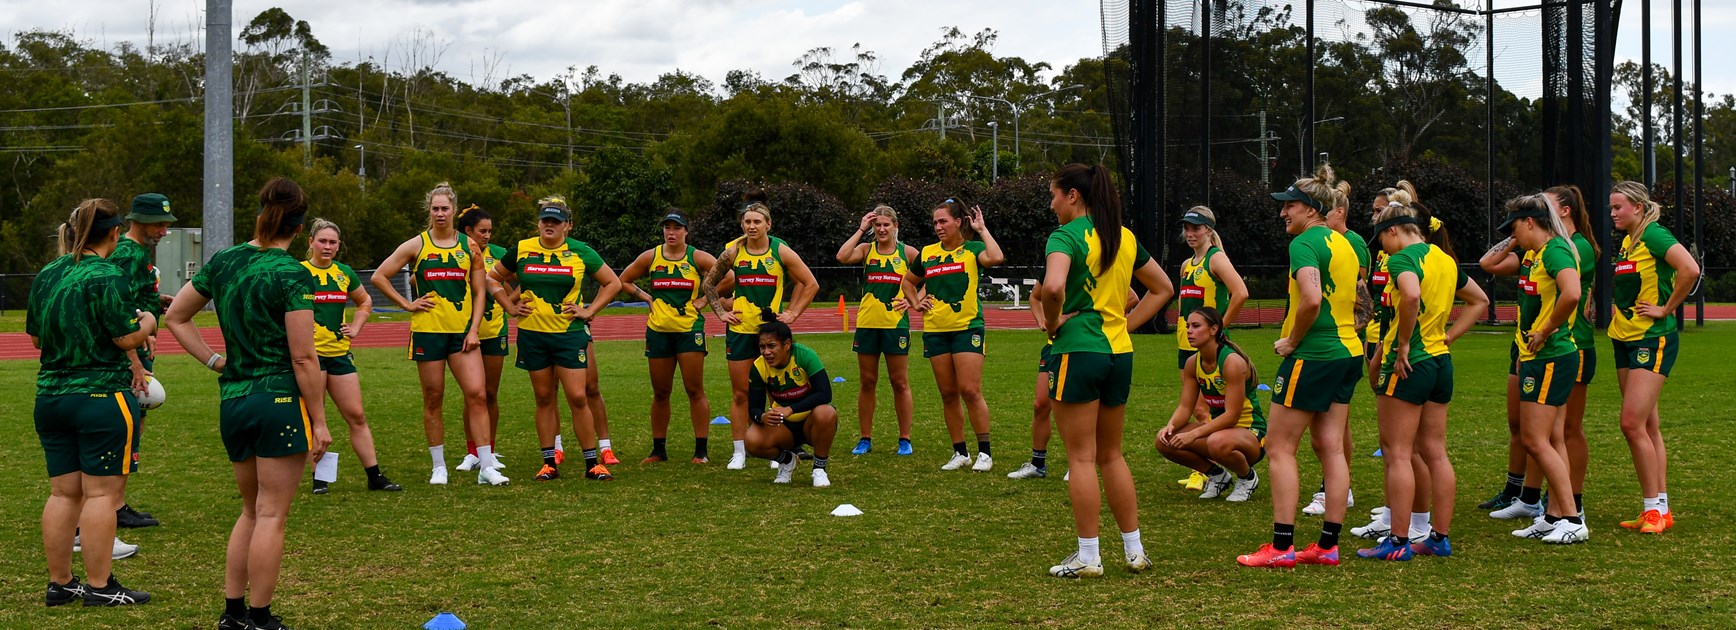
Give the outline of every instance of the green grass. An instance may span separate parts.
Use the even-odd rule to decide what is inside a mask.
[[[985,387],[994,415],[998,463],[993,474],[938,471],[948,449],[927,362],[912,360],[918,414],[914,457],[895,457],[890,404],[881,404],[878,452],[853,458],[855,372],[844,335],[804,336],[848,383],[840,386],[844,423],[834,453],[832,489],[812,490],[805,469],[792,487],[773,487],[763,462],[726,472],[728,429],[715,432],[712,466],[684,463],[690,444],[679,393],[670,451],[683,461],[645,467],[636,462],[649,447],[641,343],[597,344],[619,454],[618,481],[602,485],[573,476],[549,484],[531,481],[536,457],[528,383],[510,367],[505,378],[501,445],[515,482],[504,488],[478,487],[455,471],[452,487],[430,488],[413,368],[397,348],[357,352],[384,470],[407,487],[402,494],[369,493],[346,439],[338,437],[343,475],[329,496],[298,496],[290,524],[282,581],[274,609],[298,628],[416,627],[441,610],[454,611],[474,628],[732,626],[1020,626],[1039,625],[1228,627],[1276,620],[1299,627],[1385,626],[1600,627],[1623,625],[1719,626],[1736,616],[1730,495],[1728,375],[1716,365],[1736,344],[1736,326],[1721,324],[1683,334],[1683,352],[1662,404],[1679,525],[1665,536],[1642,536],[1614,526],[1638,512],[1637,488],[1617,423],[1617,391],[1607,355],[1592,395],[1587,425],[1592,452],[1588,497],[1592,542],[1560,549],[1509,537],[1512,523],[1493,521],[1473,508],[1501,482],[1507,438],[1501,397],[1507,339],[1497,332],[1470,335],[1455,348],[1459,379],[1448,442],[1461,479],[1452,558],[1385,564],[1347,558],[1342,567],[1271,571],[1239,568],[1232,559],[1269,539],[1270,493],[1263,487],[1249,504],[1199,501],[1173,484],[1182,474],[1148,446],[1177,392],[1171,338],[1143,336],[1126,440],[1140,493],[1141,523],[1156,570],[1136,577],[1123,572],[1111,527],[1105,526],[1106,578],[1081,582],[1054,581],[1043,572],[1075,545],[1059,464],[1046,481],[1012,481],[1003,477],[1027,455],[1029,409],[1039,337],[1035,332],[991,332]],[[185,356],[157,364],[171,398],[144,430],[143,467],[129,489],[132,503],[164,520],[165,526],[122,534],[143,551],[116,566],[129,585],[154,592],[153,604],[131,609],[42,608],[44,570],[37,524],[47,486],[26,400],[37,365],[26,361],[0,362],[0,387],[17,395],[1,414],[6,437],[0,444],[0,550],[0,627],[209,627],[220,612],[223,546],[239,502],[217,432],[216,386],[211,376]],[[1382,495],[1371,397],[1362,392],[1355,403],[1354,526]],[[728,399],[720,351],[711,356],[707,386],[719,413]],[[1267,349],[1275,333],[1271,328],[1236,333],[1249,349]],[[456,465],[462,435],[449,410],[449,462]],[[826,513],[846,501],[867,512],[859,518],[833,518]],[[1301,517],[1298,539],[1311,540],[1320,519]],[[1312,455],[1303,454],[1305,485],[1318,482]],[[1065,462],[1057,438],[1050,461]],[[1263,372],[1277,363],[1260,352]]]

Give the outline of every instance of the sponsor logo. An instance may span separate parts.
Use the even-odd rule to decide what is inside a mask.
[[[569,276],[573,275],[573,267],[562,265],[536,264],[529,264],[524,266],[524,273],[534,275],[560,275]]]
[[[464,269],[428,269],[423,271],[423,279],[429,281],[461,281],[468,279],[468,271]]]
[[[1193,285],[1182,286],[1179,297],[1183,299],[1204,299],[1204,290],[1202,287]]]
[[[791,400],[798,399],[806,395],[811,389],[811,385],[800,385],[802,386],[779,392],[775,392],[771,394],[773,398],[780,400]]]
[[[431,252],[426,256],[425,260],[443,260],[443,255],[437,252]]]
[[[1636,351],[1635,359],[1638,364],[1647,365],[1651,363],[1652,357],[1651,350],[1643,348]]]
[[[1226,406],[1226,397],[1221,395],[1204,395],[1203,398],[1206,403],[1209,407],[1221,408]]]
[[[1617,263],[1614,269],[1614,273],[1618,275],[1637,273],[1637,264],[1631,261],[1624,261]]]
[[[958,273],[962,273],[966,271],[966,265],[955,262],[927,267],[925,271],[925,277],[934,277],[940,275],[944,275]]]
[[[1384,285],[1388,283],[1390,278],[1389,273],[1384,271],[1374,273],[1371,279],[1371,282],[1376,285]]]
[[[653,280],[652,285],[652,289],[691,289],[696,285],[691,279],[683,278],[661,278]]]
[[[1527,377],[1523,380],[1522,387],[1522,391],[1527,394],[1534,393],[1537,385],[1535,377]]]
[[[285,396],[283,397],[276,397],[273,401],[274,404],[283,404],[290,403],[294,402],[294,397]]]
[[[1522,279],[1520,282],[1520,287],[1526,295],[1533,296],[1539,296],[1539,288],[1537,282]]]
[[[901,274],[885,272],[872,272],[867,275],[867,282],[872,283],[884,283],[897,284],[901,283],[903,277]]]
[[[779,278],[775,276],[760,274],[747,275],[737,274],[737,284],[740,286],[777,286],[779,283]]]
[[[314,294],[313,302],[323,304],[342,304],[346,302],[348,298],[347,293],[339,291],[322,291]]]

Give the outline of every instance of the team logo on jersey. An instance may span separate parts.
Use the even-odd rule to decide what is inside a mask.
[[[703,333],[695,332],[693,335],[693,340],[696,345],[703,347],[704,345],[704,340]]]
[[[1217,376],[1212,378],[1212,387],[1219,391],[1225,391],[1226,387],[1225,382],[1221,376]]]
[[[1652,359],[1651,350],[1643,348],[1638,350],[1635,356],[1635,359],[1638,364],[1645,365],[1650,364]]]
[[[588,362],[587,354],[585,350],[580,350],[577,355],[579,362],[584,363]]]
[[[1384,388],[1387,384],[1391,374],[1382,373],[1380,376],[1378,383],[1378,387]]]
[[[978,334],[973,334],[971,338],[971,343],[973,347],[980,348],[982,345],[982,335]]]
[[[909,341],[907,336],[900,336],[899,338],[898,345],[900,349],[907,349]]]
[[[1278,376],[1275,381],[1273,388],[1275,393],[1282,394],[1285,387],[1286,381],[1284,376]]]
[[[1050,392],[1052,396],[1057,383],[1057,372],[1053,371],[1048,371],[1048,380]]]
[[[806,373],[801,367],[797,366],[791,370],[791,376],[793,381],[800,381],[805,380]]]
[[[1535,377],[1527,377],[1523,380],[1522,387],[1522,391],[1527,394],[1535,393],[1537,383]]]

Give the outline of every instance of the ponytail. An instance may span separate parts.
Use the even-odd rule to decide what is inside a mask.
[[[60,255],[71,253],[76,261],[82,257],[84,251],[93,245],[106,243],[110,232],[121,226],[122,220],[116,205],[106,199],[97,198],[84,200],[73,210],[68,219],[57,228]]]
[[[1111,266],[1116,259],[1121,243],[1123,221],[1121,201],[1107,169],[1099,165],[1088,165],[1074,163],[1061,167],[1052,178],[1052,184],[1063,192],[1071,190],[1078,191],[1082,200],[1089,209],[1101,247],[1097,273],[1101,274]]]
[[[1250,381],[1258,382],[1255,364],[1249,355],[1227,336],[1227,328],[1224,323],[1222,315],[1217,309],[1205,306],[1195,308],[1191,313],[1201,315],[1207,326],[1214,327],[1219,330],[1214,336],[1214,341],[1221,346],[1227,346],[1236,354],[1241,356],[1248,365]],[[1250,392],[1246,394],[1251,400],[1254,394]]]
[[[456,228],[462,233],[468,234],[469,230],[473,228],[483,221],[488,220],[492,220],[490,214],[475,204],[472,204],[458,213],[455,223]]]
[[[1200,205],[1191,208],[1186,212],[1199,215],[1211,220],[1215,225],[1216,219],[1215,212],[1206,206]],[[1209,237],[1209,241],[1213,247],[1223,250],[1224,248],[1220,235],[1213,225],[1203,225],[1208,231]]]
[[[1601,257],[1601,247],[1598,243],[1598,239],[1592,237],[1593,232],[1581,189],[1575,184],[1564,184],[1549,188],[1544,192],[1555,198],[1559,205],[1571,207],[1570,219],[1576,232],[1586,236],[1586,240],[1591,244],[1595,256]]]
[[[275,241],[291,237],[301,228],[306,217],[308,201],[302,189],[291,179],[273,176],[258,193],[260,209],[256,218],[253,239],[264,247]]]

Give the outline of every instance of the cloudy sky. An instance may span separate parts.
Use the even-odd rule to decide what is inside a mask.
[[[772,80],[792,73],[791,61],[810,48],[828,46],[844,51],[855,43],[880,54],[882,73],[895,77],[948,25],[969,32],[992,27],[1000,32],[996,53],[1051,63],[1056,69],[1102,51],[1098,0],[445,0],[238,0],[234,2],[235,29],[269,6],[282,6],[294,17],[307,21],[340,63],[368,57],[383,61],[396,42],[404,42],[416,29],[425,29],[447,45],[437,67],[457,77],[472,79],[527,74],[544,80],[569,67],[594,65],[632,81],[647,81],[677,68],[720,82],[727,70],[749,68]],[[0,0],[0,31],[10,40],[13,32],[31,28],[68,29],[99,46],[125,40],[144,45],[152,4],[156,7],[156,37],[160,40],[200,40],[204,0],[82,0],[78,2]],[[1501,36],[1513,25],[1513,38],[1501,37],[1498,79],[1523,94],[1527,80],[1535,73],[1536,42],[1519,34],[1530,17],[1519,13],[1496,23]],[[1705,46],[1707,90],[1721,94],[1736,93],[1736,69],[1714,60],[1736,59],[1736,42],[1713,35]],[[1638,0],[1625,1],[1617,56],[1636,59],[1640,55]],[[1714,35],[1736,30],[1736,1],[1702,0],[1707,8],[1703,29]],[[1654,0],[1654,61],[1669,64],[1670,0]],[[1373,5],[1358,1],[1321,0],[1320,5],[1340,4],[1338,11],[1358,12]],[[1498,7],[1535,4],[1538,0],[1495,0]]]

